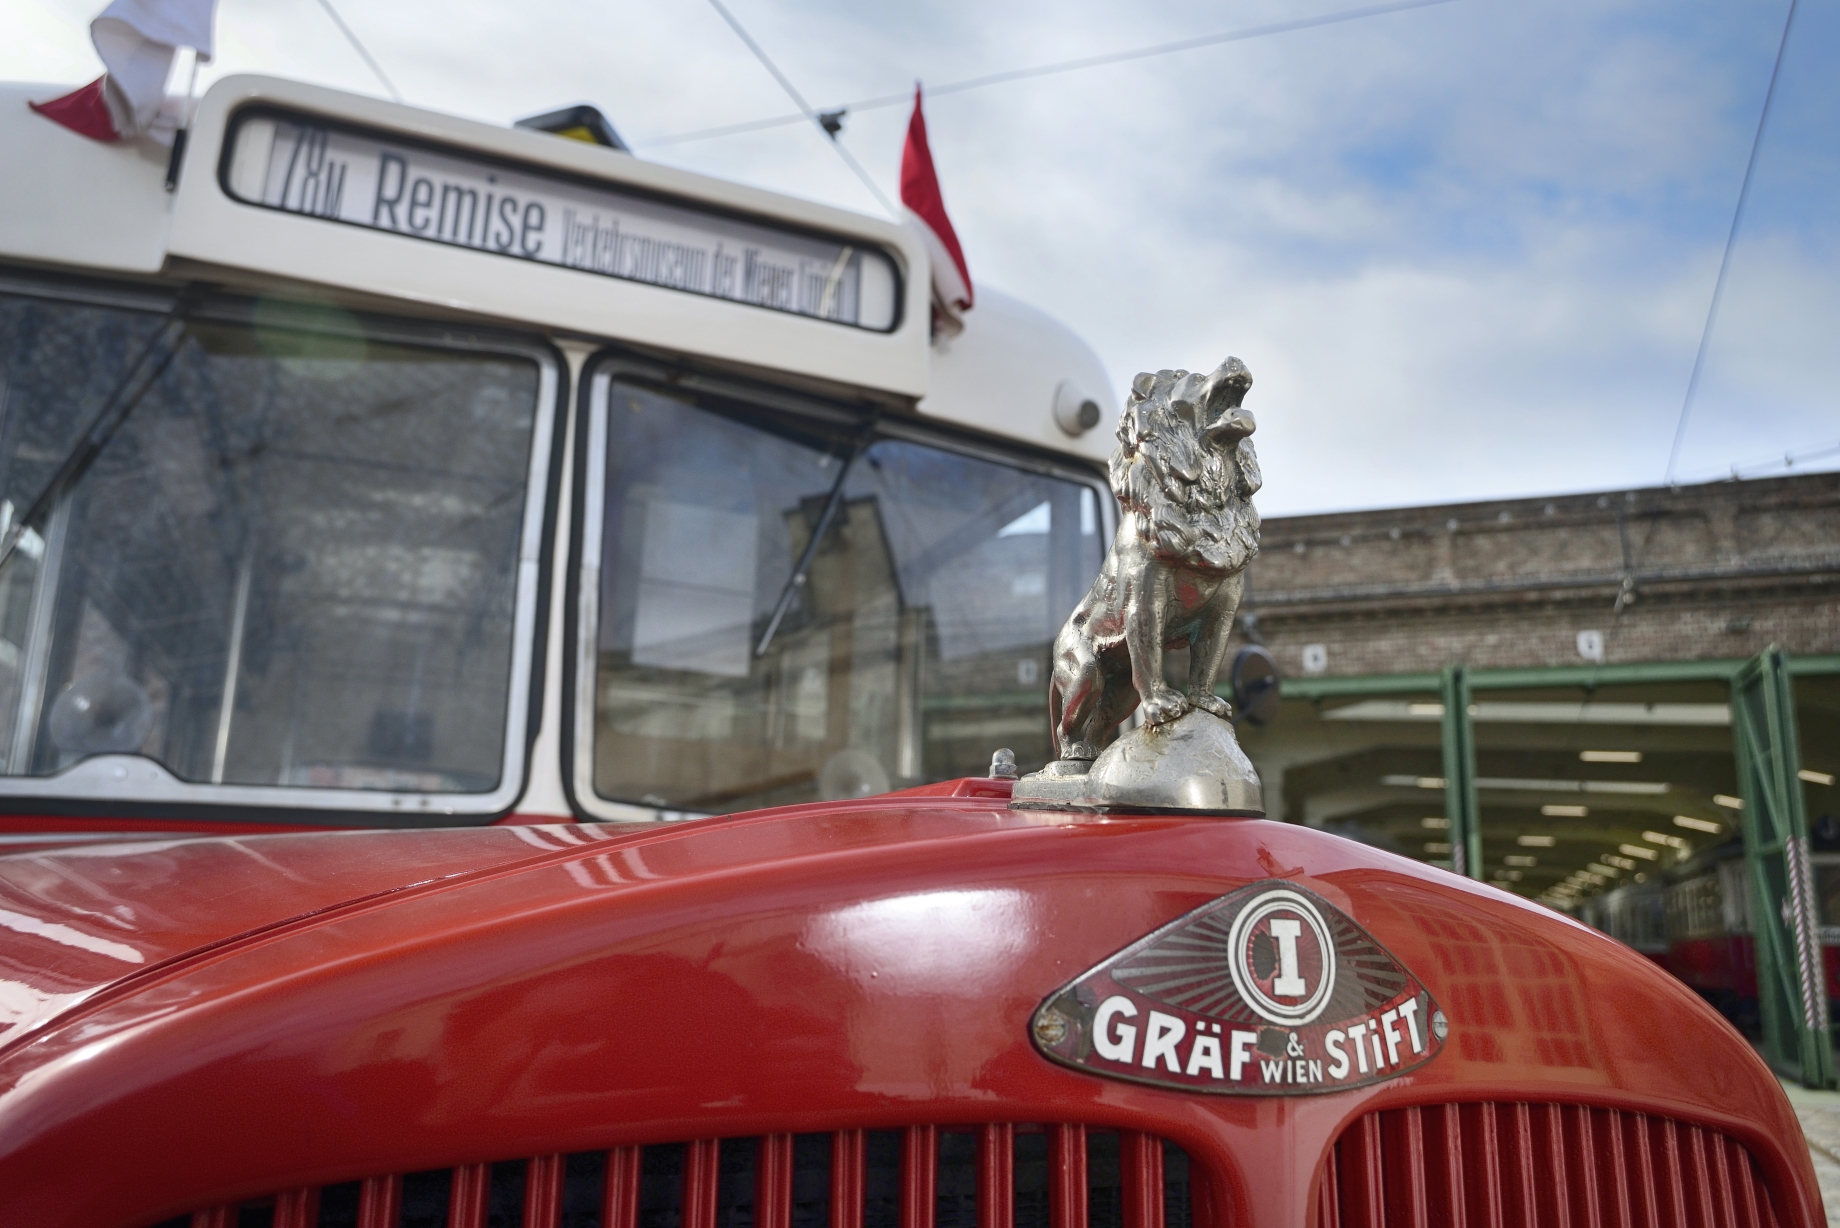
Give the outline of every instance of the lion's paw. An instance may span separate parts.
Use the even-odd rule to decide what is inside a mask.
[[[1231,721],[1233,711],[1230,703],[1209,692],[1201,691],[1191,691],[1188,696],[1189,701],[1195,708],[1209,713],[1221,719]]]
[[[1186,714],[1191,708],[1189,700],[1173,690],[1163,688],[1144,699],[1142,709],[1145,723],[1153,726],[1168,723]]]

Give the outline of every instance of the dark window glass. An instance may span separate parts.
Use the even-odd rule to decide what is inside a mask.
[[[54,776],[97,754],[141,755],[184,783],[457,793],[493,792],[504,770],[517,584],[541,372],[533,359],[381,340],[346,313],[258,307],[250,323],[194,322],[166,337],[172,356],[106,436],[106,442],[26,530],[0,572],[0,762],[10,776]],[[0,294],[0,527],[27,512],[110,395],[164,321],[160,315]]]
[[[1120,1144],[1119,1135],[1109,1132],[1088,1132],[1086,1144],[1088,1176],[1088,1228],[1123,1228],[1123,1207]]]
[[[677,1228],[682,1220],[682,1193],[685,1153],[685,1144],[665,1144],[645,1147],[642,1152],[637,1222],[639,1228]]]
[[[896,1131],[872,1131],[865,1135],[865,1190],[863,1228],[899,1228],[900,1210],[902,1135]]]
[[[1049,1228],[1049,1141],[1046,1133],[1017,1131],[1013,1141],[1013,1192],[1014,1228]]]
[[[760,1141],[757,1137],[720,1140],[718,1156],[716,1228],[753,1228],[755,1220],[756,1169]]]
[[[1840,863],[1828,855],[1814,866],[1815,878],[1815,890],[1820,922],[1825,927],[1831,929],[1840,924]]]
[[[793,1148],[792,1201],[791,1228],[827,1228],[830,1223],[830,1191],[832,1148],[832,1136],[828,1134],[804,1134],[795,1136]]]
[[[523,1206],[528,1167],[528,1162],[523,1160],[497,1162],[491,1166],[488,1196],[487,1228],[522,1228]]]
[[[898,439],[873,441],[740,407],[696,404],[619,381],[609,391],[595,668],[593,790],[604,798],[704,812],[857,795],[986,771],[994,748],[1010,746],[1026,769],[1051,758],[1045,699],[1051,640],[1099,567],[1104,548],[1097,488]]]
[[[1170,1142],[1164,1142],[1164,1196],[1165,1228],[1193,1228],[1189,1158],[1181,1148]]]
[[[403,1179],[400,1228],[446,1228],[453,1170],[445,1169],[406,1174]]]
[[[564,1185],[559,1228],[601,1228],[608,1155],[602,1151],[574,1153],[565,1158]]]
[[[977,1168],[978,1136],[967,1132],[952,1131],[939,1134],[936,1198],[936,1228],[978,1228],[977,1205]]]
[[[362,1183],[354,1181],[321,1188],[319,1199],[319,1215],[316,1228],[357,1228],[361,1199]]]

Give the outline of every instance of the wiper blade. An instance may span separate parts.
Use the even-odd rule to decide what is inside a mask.
[[[77,481],[99,455],[179,351],[197,297],[188,290],[174,303],[164,324],[144,346],[108,398],[32,503],[11,521],[0,540],[0,568],[7,564],[27,530],[40,521],[62,493]]]

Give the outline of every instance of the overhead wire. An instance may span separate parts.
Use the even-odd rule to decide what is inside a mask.
[[[317,0],[320,5],[377,78],[383,85],[394,102],[403,103],[405,99],[378,62],[365,47],[356,34],[342,18],[330,0]]]
[[[1840,455],[1840,442],[1823,441],[1788,450],[1763,458],[1730,463],[1725,469],[1701,471],[1680,477],[1681,484],[1721,481],[1742,481],[1778,470],[1792,470],[1809,462]]]
[[[1692,406],[1702,374],[1711,335],[1723,294],[1735,241],[1745,209],[1784,57],[1799,0],[1791,0],[1770,79],[1754,136],[1716,279],[1670,450],[1665,482],[1670,487],[1674,485],[1680,451]]]
[[[1135,49],[1090,56],[1000,72],[927,87],[927,95],[935,97],[1013,82],[1164,55],[1204,47],[1248,40],[1454,2],[1450,0],[1395,0],[1316,16],[1173,41]],[[799,113],[657,137],[642,142],[649,146],[664,146],[785,126],[803,121],[819,122],[820,113],[812,110],[770,62],[718,0],[710,1],[769,68],[801,109]],[[870,110],[911,102],[912,91],[870,97],[824,110],[823,115]]]
[[[864,185],[893,218],[901,213],[896,205],[888,198],[870,175],[842,143],[837,131],[827,127],[819,113],[812,108],[797,89],[721,0],[708,0],[712,6],[773,77],[787,95],[800,109],[800,115],[793,117],[793,123],[802,118],[814,124]]]
[[[1799,451],[1791,450],[1784,453],[1782,459],[1731,465],[1730,476],[1732,480],[1744,480],[1747,476],[1760,474],[1777,469],[1792,469],[1799,464],[1840,454],[1840,443],[1812,447]]]

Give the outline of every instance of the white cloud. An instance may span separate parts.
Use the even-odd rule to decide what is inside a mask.
[[[88,41],[87,22],[93,13],[78,15],[52,0],[10,0],[0,8],[0,76],[7,80],[80,83],[101,73],[101,63]]]

